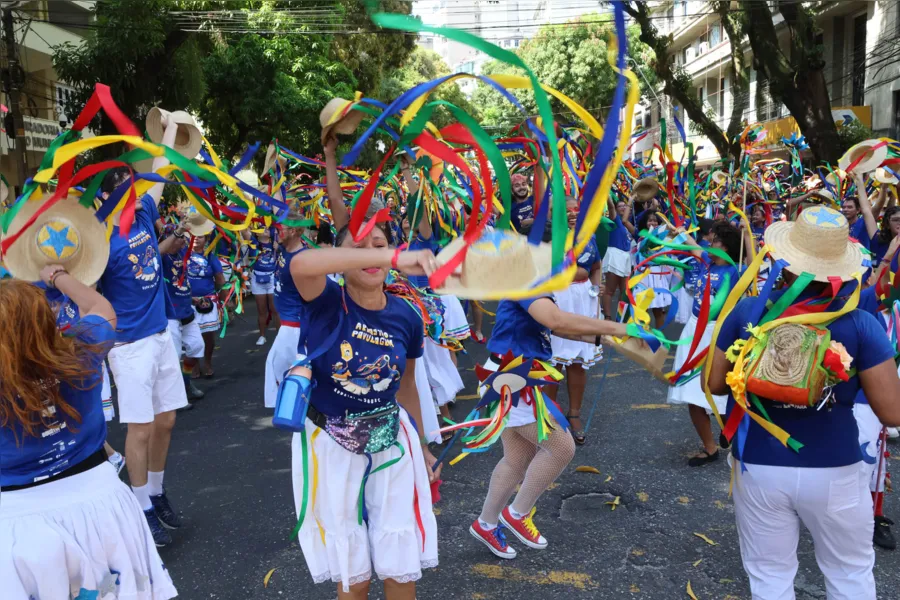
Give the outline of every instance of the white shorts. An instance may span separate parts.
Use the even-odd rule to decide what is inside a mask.
[[[667,399],[668,404],[692,404],[705,409],[709,415],[712,411],[701,386],[702,373],[682,385],[669,387]],[[677,348],[672,371],[677,372],[689,357],[690,344],[680,344]],[[715,321],[709,321],[696,350],[698,353],[709,346],[715,326]],[[692,315],[682,331],[680,339],[693,339],[698,325],[698,318]],[[728,395],[712,395],[717,410],[720,415],[724,415],[727,404]]]
[[[432,510],[431,491],[421,446],[405,411],[401,407],[398,440],[404,452],[399,462],[370,476],[366,484],[364,498],[369,522],[358,522],[358,502],[361,482],[369,464],[372,471],[388,461],[401,456],[396,446],[372,455],[370,464],[365,454],[355,454],[343,448],[307,419],[305,434],[308,451],[305,475],[301,434],[295,432],[292,443],[292,473],[295,509],[299,517],[304,497],[304,486],[306,481],[306,513],[299,535],[299,541],[314,583],[341,582],[346,592],[351,585],[369,581],[374,571],[380,579],[393,579],[401,583],[421,579],[422,569],[438,566],[438,545],[436,520]]]
[[[603,274],[611,272],[616,275],[623,277],[627,277],[631,274],[632,266],[632,260],[630,252],[622,250],[617,248],[609,247],[602,261],[603,269]]]
[[[204,351],[204,343],[196,317],[188,325],[184,325],[178,320],[168,320],[168,330],[171,336],[174,346],[179,357],[185,356],[189,358],[199,358],[203,357]]]
[[[872,498],[868,488],[868,479],[858,463],[842,467],[820,468],[781,467],[746,464],[747,471],[742,471],[740,463],[734,466],[735,479],[733,491],[736,519],[743,565],[749,579],[752,598],[762,600],[791,600],[795,598],[794,581],[799,565],[797,552],[801,522],[810,532],[818,565],[824,575],[827,599],[877,600],[873,572],[875,554],[872,542],[874,523]]]
[[[109,373],[105,359],[101,364],[103,378],[101,390],[101,400],[105,419],[107,422],[112,421],[115,417],[115,409],[112,401],[111,382]]]
[[[856,402],[853,407],[853,413],[858,425],[859,434],[858,438],[863,456],[861,467],[868,476],[870,484],[870,490],[883,492],[884,488],[886,472],[888,467],[887,461],[883,458],[884,451],[881,434],[884,427],[869,405]],[[879,460],[881,460],[880,477],[879,473]]]
[[[178,409],[188,404],[185,388],[177,354],[170,333],[166,330],[137,341],[114,347],[108,354],[110,369],[117,387],[120,423],[151,423],[158,414]]]
[[[218,305],[216,301],[212,301],[212,310],[208,313],[199,313],[194,306],[195,318],[194,322],[196,322],[200,330],[201,334],[211,332],[217,332],[220,327]]]
[[[264,401],[266,408],[275,408],[278,388],[284,374],[291,366],[296,359],[298,351],[298,345],[300,337],[300,328],[281,324],[266,358],[265,373]]]
[[[599,298],[590,296],[591,280],[585,280],[581,282],[574,282],[564,289],[553,293],[554,299],[560,310],[593,319],[601,318],[599,307]],[[602,347],[589,343],[551,336],[553,362],[563,365],[578,364],[589,367],[602,359]]]
[[[69,599],[82,588],[88,592],[77,597],[104,598],[126,598],[134,600],[167,600],[178,595],[170,577],[160,558],[147,523],[136,498],[130,489],[120,481],[114,467],[105,462],[85,472],[31,488],[3,493],[3,509],[0,515],[0,576],[4,600]]]
[[[263,274],[269,276],[269,280],[268,283],[261,283],[257,281],[257,274],[255,271],[251,274],[250,285],[250,291],[254,296],[263,295],[270,295],[274,294],[274,283],[275,273]]]

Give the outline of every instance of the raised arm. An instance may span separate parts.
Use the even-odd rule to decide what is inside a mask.
[[[326,141],[324,147],[324,153],[326,165],[326,189],[333,220],[334,227],[338,231],[349,223],[349,212],[344,201],[337,166],[336,151],[338,143],[336,135],[331,135]]]
[[[173,148],[176,137],[178,125],[173,121],[169,121],[165,113],[163,113],[166,121],[166,128],[163,135],[162,141],[162,145],[168,148]],[[147,194],[157,206],[162,196],[165,185],[164,183],[156,183],[148,190]],[[164,156],[155,157],[152,163],[152,171],[154,172],[170,164],[169,158]]]
[[[625,324],[607,320],[600,320],[563,311],[549,298],[540,298],[532,303],[528,309],[529,315],[544,326],[549,328],[556,334],[560,334],[571,339],[577,338],[590,343],[594,343],[597,336],[606,335],[621,337],[627,335],[627,329]]]
[[[412,219],[414,214],[411,211],[410,202],[417,194],[419,190],[419,185],[412,176],[408,157],[405,154],[400,156],[401,170],[409,192],[407,199],[407,218]],[[419,218],[417,229],[418,234],[424,239],[431,239],[433,232],[430,221],[423,204],[423,213]],[[409,224],[412,225],[412,220]]]
[[[858,197],[859,201],[860,209],[863,215],[868,235],[870,239],[877,233],[878,229],[877,223],[865,189],[865,183],[862,175],[858,173],[853,173],[856,184]]]
[[[888,194],[886,185],[882,185],[876,192],[876,198],[872,208],[873,216],[876,222],[881,214],[887,200]]]
[[[116,314],[109,301],[92,288],[87,286],[68,274],[62,265],[48,265],[43,268],[40,273],[41,280],[49,287],[54,287],[67,296],[70,300],[76,304],[82,317],[92,315],[97,316],[107,321],[114,329],[116,325]]]

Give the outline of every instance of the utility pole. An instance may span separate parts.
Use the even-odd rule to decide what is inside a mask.
[[[7,64],[3,74],[3,85],[8,95],[14,127],[15,149],[13,156],[20,190],[27,178],[26,145],[24,118],[21,106],[20,92],[24,84],[24,73],[20,65],[14,30],[14,20],[12,8],[18,3],[3,2],[2,15],[3,29],[6,46]]]

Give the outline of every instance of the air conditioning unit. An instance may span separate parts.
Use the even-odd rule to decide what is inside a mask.
[[[709,46],[708,42],[703,42],[699,44],[699,55],[705,54],[705,53],[709,51]]]
[[[686,63],[690,62],[694,59],[696,55],[696,50],[692,47],[690,47],[686,49],[685,56]]]

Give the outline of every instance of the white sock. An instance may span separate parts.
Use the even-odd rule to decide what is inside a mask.
[[[519,513],[512,508],[512,506],[511,505],[509,510],[511,515],[514,519],[519,520],[523,518],[529,514],[528,512],[524,513]]]
[[[485,521],[480,518],[478,520],[479,524],[484,530],[489,531],[493,530],[497,527],[497,523],[491,524],[486,523]]]
[[[148,486],[150,496],[157,496],[163,494],[163,486],[164,470],[159,472],[148,472],[148,481],[147,488]]]
[[[152,504],[150,500],[149,485],[145,485],[143,486],[132,486],[132,489],[143,511],[152,509]]]

